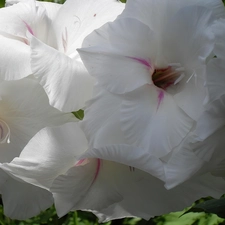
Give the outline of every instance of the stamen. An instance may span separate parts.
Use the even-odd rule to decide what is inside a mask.
[[[168,65],[168,66],[175,67],[181,67],[181,64],[179,63],[171,63],[169,64]]]
[[[175,85],[181,81],[185,76],[185,74],[183,72],[177,79],[174,83],[174,85]]]
[[[2,120],[0,120],[0,144],[9,143],[10,143],[10,129],[7,123]]]
[[[129,167],[130,172],[135,172],[135,168],[130,166]]]
[[[178,84],[184,77],[185,76],[184,72],[185,72],[184,66],[183,68],[180,63],[171,63],[165,68],[156,68],[153,73],[152,76],[152,80],[155,85],[160,88],[165,90],[167,88],[173,84],[174,85]],[[151,71],[150,72],[151,74]]]
[[[191,76],[190,76],[186,82],[187,83],[191,80],[194,75],[195,77],[195,73],[193,72]]]

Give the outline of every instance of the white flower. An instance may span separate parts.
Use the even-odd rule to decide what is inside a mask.
[[[223,11],[222,3],[218,1],[199,1],[193,5],[181,6],[187,4],[183,1],[176,5],[177,1],[164,1],[160,2],[150,1],[138,2],[138,10],[134,10],[136,3],[129,1],[124,12],[116,21],[107,24],[86,38],[83,45],[92,47],[79,49],[81,57],[90,73],[97,78],[98,82],[106,91],[97,91],[96,96],[89,105],[85,113],[84,128],[92,145],[103,147],[107,142],[116,144],[121,142],[121,138],[110,140],[116,131],[115,126],[115,120],[119,121],[118,127],[124,138],[123,143],[136,146],[145,149],[147,153],[161,159],[165,163],[169,161],[171,154],[189,148],[190,154],[195,154],[192,144],[208,137],[217,130],[213,124],[206,130],[197,125],[205,121],[208,110],[204,104],[208,90],[206,83],[206,66],[208,61],[214,57],[213,50],[215,40],[212,28],[213,21],[221,15],[217,10],[219,5]],[[178,183],[183,181],[189,177],[189,170],[183,179],[169,184],[170,188]],[[102,117],[100,122],[97,114],[106,114],[111,106],[110,117]],[[103,105],[106,100],[109,95],[110,106],[106,109]],[[206,7],[208,3],[212,3],[212,10]],[[103,145],[100,140],[103,134],[105,137]],[[165,180],[170,179],[166,170],[167,174]],[[194,166],[195,172],[199,169]],[[148,9],[152,10],[147,15]],[[112,115],[117,113],[117,118]],[[134,12],[134,18],[130,17]]]
[[[2,196],[4,207],[4,213],[12,218],[23,219],[33,216],[50,206],[53,202],[51,193],[45,190],[38,191],[37,188],[29,184],[25,184],[18,179],[14,178],[12,174],[4,172],[3,165],[11,162],[14,158],[19,156],[24,148],[33,136],[42,129],[49,126],[57,126],[72,121],[76,121],[75,117],[69,113],[63,113],[54,108],[49,105],[47,96],[40,84],[33,78],[30,77],[15,81],[4,81],[0,82],[0,153],[0,174],[0,192]],[[38,150],[35,154],[39,154]]]
[[[114,19],[124,8],[124,4],[111,0],[100,0],[96,1],[90,0],[84,2],[79,0],[68,0],[63,5],[52,3],[45,3],[32,0],[24,0],[5,8],[0,9],[0,28],[1,52],[3,59],[0,63],[0,79],[7,80],[20,79],[33,73],[45,90],[49,98],[50,104],[55,107],[66,112],[76,111],[83,107],[85,101],[91,97],[94,80],[88,73],[80,59],[79,55],[75,49],[80,47],[84,37],[105,23]],[[8,1],[9,5],[15,3],[12,1]]]
[[[171,204],[175,210],[187,206],[190,192],[192,201],[200,197],[209,195],[217,197],[224,191],[224,180],[207,174],[214,171],[223,160],[222,147],[224,143],[224,119],[223,102],[220,102],[220,93],[216,98],[212,103],[208,100],[214,96],[210,80],[217,71],[210,65],[213,61],[218,48],[214,48],[216,32],[212,25],[221,17],[225,16],[222,1],[168,1],[138,0],[128,2],[124,11],[118,19],[101,27],[85,38],[82,49],[78,50],[82,59],[90,74],[97,78],[98,83],[95,87],[93,99],[89,101],[85,110],[85,116],[82,125],[90,144],[90,151],[80,159],[97,158],[89,163],[95,165],[96,170],[89,169],[88,164],[78,166],[71,168],[66,175],[61,176],[53,183],[52,190],[60,216],[69,210],[78,209],[85,209],[99,212],[107,216],[111,213],[113,218],[132,215],[148,218],[153,215],[164,213],[171,210]],[[104,162],[102,168],[99,163],[102,159],[114,161],[113,166],[108,169]],[[142,174],[135,181],[127,182],[140,171]],[[109,185],[110,189],[103,200],[98,192],[99,188],[103,194],[108,190]],[[122,163],[128,172],[116,169],[120,167],[116,163]],[[144,207],[136,207],[137,195]],[[84,194],[80,197],[73,197],[77,191]],[[218,76],[223,76],[223,68],[220,66]],[[141,183],[143,176],[147,176],[145,185]],[[216,152],[220,152],[221,157],[216,157]],[[82,180],[84,187],[78,186]],[[132,184],[138,187],[132,190]],[[130,173],[129,166],[134,169]],[[115,177],[120,176],[119,181]],[[179,199],[174,200],[177,195]],[[164,183],[167,189],[163,188]],[[74,184],[74,189],[70,187]]]

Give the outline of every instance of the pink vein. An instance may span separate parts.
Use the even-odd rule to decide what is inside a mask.
[[[99,173],[101,166],[101,160],[99,159],[97,159],[97,168],[96,169],[94,178],[91,185],[95,182],[99,174]]]
[[[76,166],[80,166],[85,160],[86,159],[82,159],[78,161],[75,165]]]
[[[146,66],[149,68],[152,68],[151,65],[147,60],[139,58],[133,57],[127,57],[133,59],[136,61],[137,61]]]
[[[33,35],[34,35],[34,33],[31,27],[24,21],[23,21],[25,24],[29,32]]]
[[[164,91],[162,90],[160,90],[158,96],[158,100],[157,111],[160,105],[163,100],[164,96]]]

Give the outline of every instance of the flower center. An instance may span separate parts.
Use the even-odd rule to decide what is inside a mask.
[[[181,81],[184,77],[184,68],[178,63],[172,63],[167,66],[169,67],[163,68],[155,68],[155,69],[152,75],[152,80],[155,85],[156,86],[160,88],[165,90],[167,88],[172,85],[175,85]]]
[[[0,120],[0,144],[6,143],[10,143],[10,129],[6,122],[5,122],[2,120]]]

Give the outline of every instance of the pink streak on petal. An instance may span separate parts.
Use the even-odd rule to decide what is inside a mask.
[[[152,67],[149,61],[148,61],[144,59],[133,57],[127,57],[133,59],[136,61],[137,61],[146,66],[149,68],[153,68]]]
[[[78,161],[75,165],[75,166],[79,166],[87,159],[82,159]]]
[[[34,33],[31,27],[24,21],[23,21],[25,24],[29,32],[33,35],[34,35]]]
[[[91,185],[95,182],[98,176],[101,166],[101,160],[99,159],[97,159],[97,168],[96,169],[94,178]]]
[[[157,111],[160,105],[163,100],[164,96],[164,91],[163,90],[159,90],[158,98],[158,102],[157,109]]]

